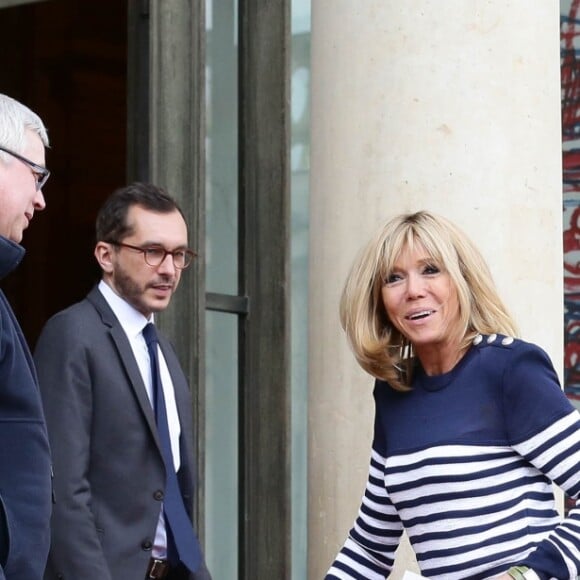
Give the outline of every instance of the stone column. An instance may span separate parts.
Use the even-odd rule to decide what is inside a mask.
[[[562,216],[559,51],[559,5],[556,0],[534,4],[533,10],[527,1],[407,0],[317,0],[312,7],[312,106],[309,415],[309,579],[321,579],[354,522],[366,480],[372,431],[372,379],[359,369],[349,351],[338,321],[338,300],[346,275],[357,251],[384,220],[400,212],[427,209],[446,215],[465,229],[486,256],[501,294],[517,320],[524,338],[543,345],[560,371],[563,351]],[[400,577],[399,569],[415,566],[407,551],[400,559],[394,577]]]
[[[132,11],[140,10],[149,22],[148,40],[149,116],[146,120],[149,146],[147,165],[151,182],[164,187],[180,204],[189,227],[189,244],[203,257],[205,246],[205,169],[203,161],[205,150],[205,31],[204,4],[202,0],[152,0],[137,7],[134,1],[131,6]],[[205,279],[205,260],[195,260],[182,277],[179,290],[175,295],[169,308],[158,316],[158,323],[175,345],[184,371],[192,386],[193,405],[192,412],[197,441],[196,458],[199,477],[197,483],[194,520],[203,545],[204,538],[204,446],[205,322],[205,295],[201,281]]]

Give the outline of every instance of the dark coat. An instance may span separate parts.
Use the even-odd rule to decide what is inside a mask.
[[[0,579],[17,580],[38,580],[42,578],[50,543],[51,483],[50,451],[37,380],[30,352],[14,314],[4,294],[0,290]],[[0,235],[0,279],[4,277],[18,265],[24,255],[24,248]]]

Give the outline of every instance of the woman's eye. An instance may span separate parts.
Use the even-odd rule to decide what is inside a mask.
[[[426,265],[424,269],[424,274],[430,275],[440,273],[440,269],[437,266],[428,264],[430,265]]]
[[[385,284],[391,284],[401,280],[401,276],[400,275],[395,273],[390,273],[385,279]]]

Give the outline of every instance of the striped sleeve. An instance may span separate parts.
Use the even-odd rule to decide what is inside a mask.
[[[336,559],[326,575],[325,580],[384,580],[389,574],[393,566],[395,553],[399,543],[403,528],[395,509],[390,500],[384,484],[384,471],[385,459],[373,447],[367,485],[357,519]]]
[[[580,416],[562,392],[556,373],[547,355],[537,347],[529,345],[515,357],[504,379],[506,422],[513,448],[543,474],[577,501],[576,508],[570,511],[568,515],[545,539],[540,542],[523,563],[534,569],[543,578],[577,578],[580,568]]]
[[[576,578],[580,571],[580,418],[576,410],[570,413],[536,435],[514,446],[517,451],[576,501],[576,507],[570,511],[566,518],[543,540],[523,563],[534,569],[543,578]]]

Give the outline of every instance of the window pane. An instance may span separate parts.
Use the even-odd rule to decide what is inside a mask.
[[[236,0],[208,0],[206,5],[207,63],[206,73],[207,85],[207,144],[206,222],[207,234],[206,245],[207,291],[228,294],[237,294],[238,288],[237,260],[238,244],[238,100],[237,80],[238,74],[237,5]]]
[[[207,271],[206,291],[227,294],[238,294],[238,218],[237,77],[237,3],[233,0],[208,0],[206,4],[207,64],[206,72],[207,92],[206,113],[207,117],[206,250],[205,260]],[[206,558],[213,577],[228,580],[238,579],[238,341],[238,319],[236,315],[206,312],[206,461],[205,490]]]
[[[238,369],[238,319],[236,315],[213,312],[206,312],[206,439],[205,508],[206,556],[209,569],[215,579],[235,580],[238,576]]]

